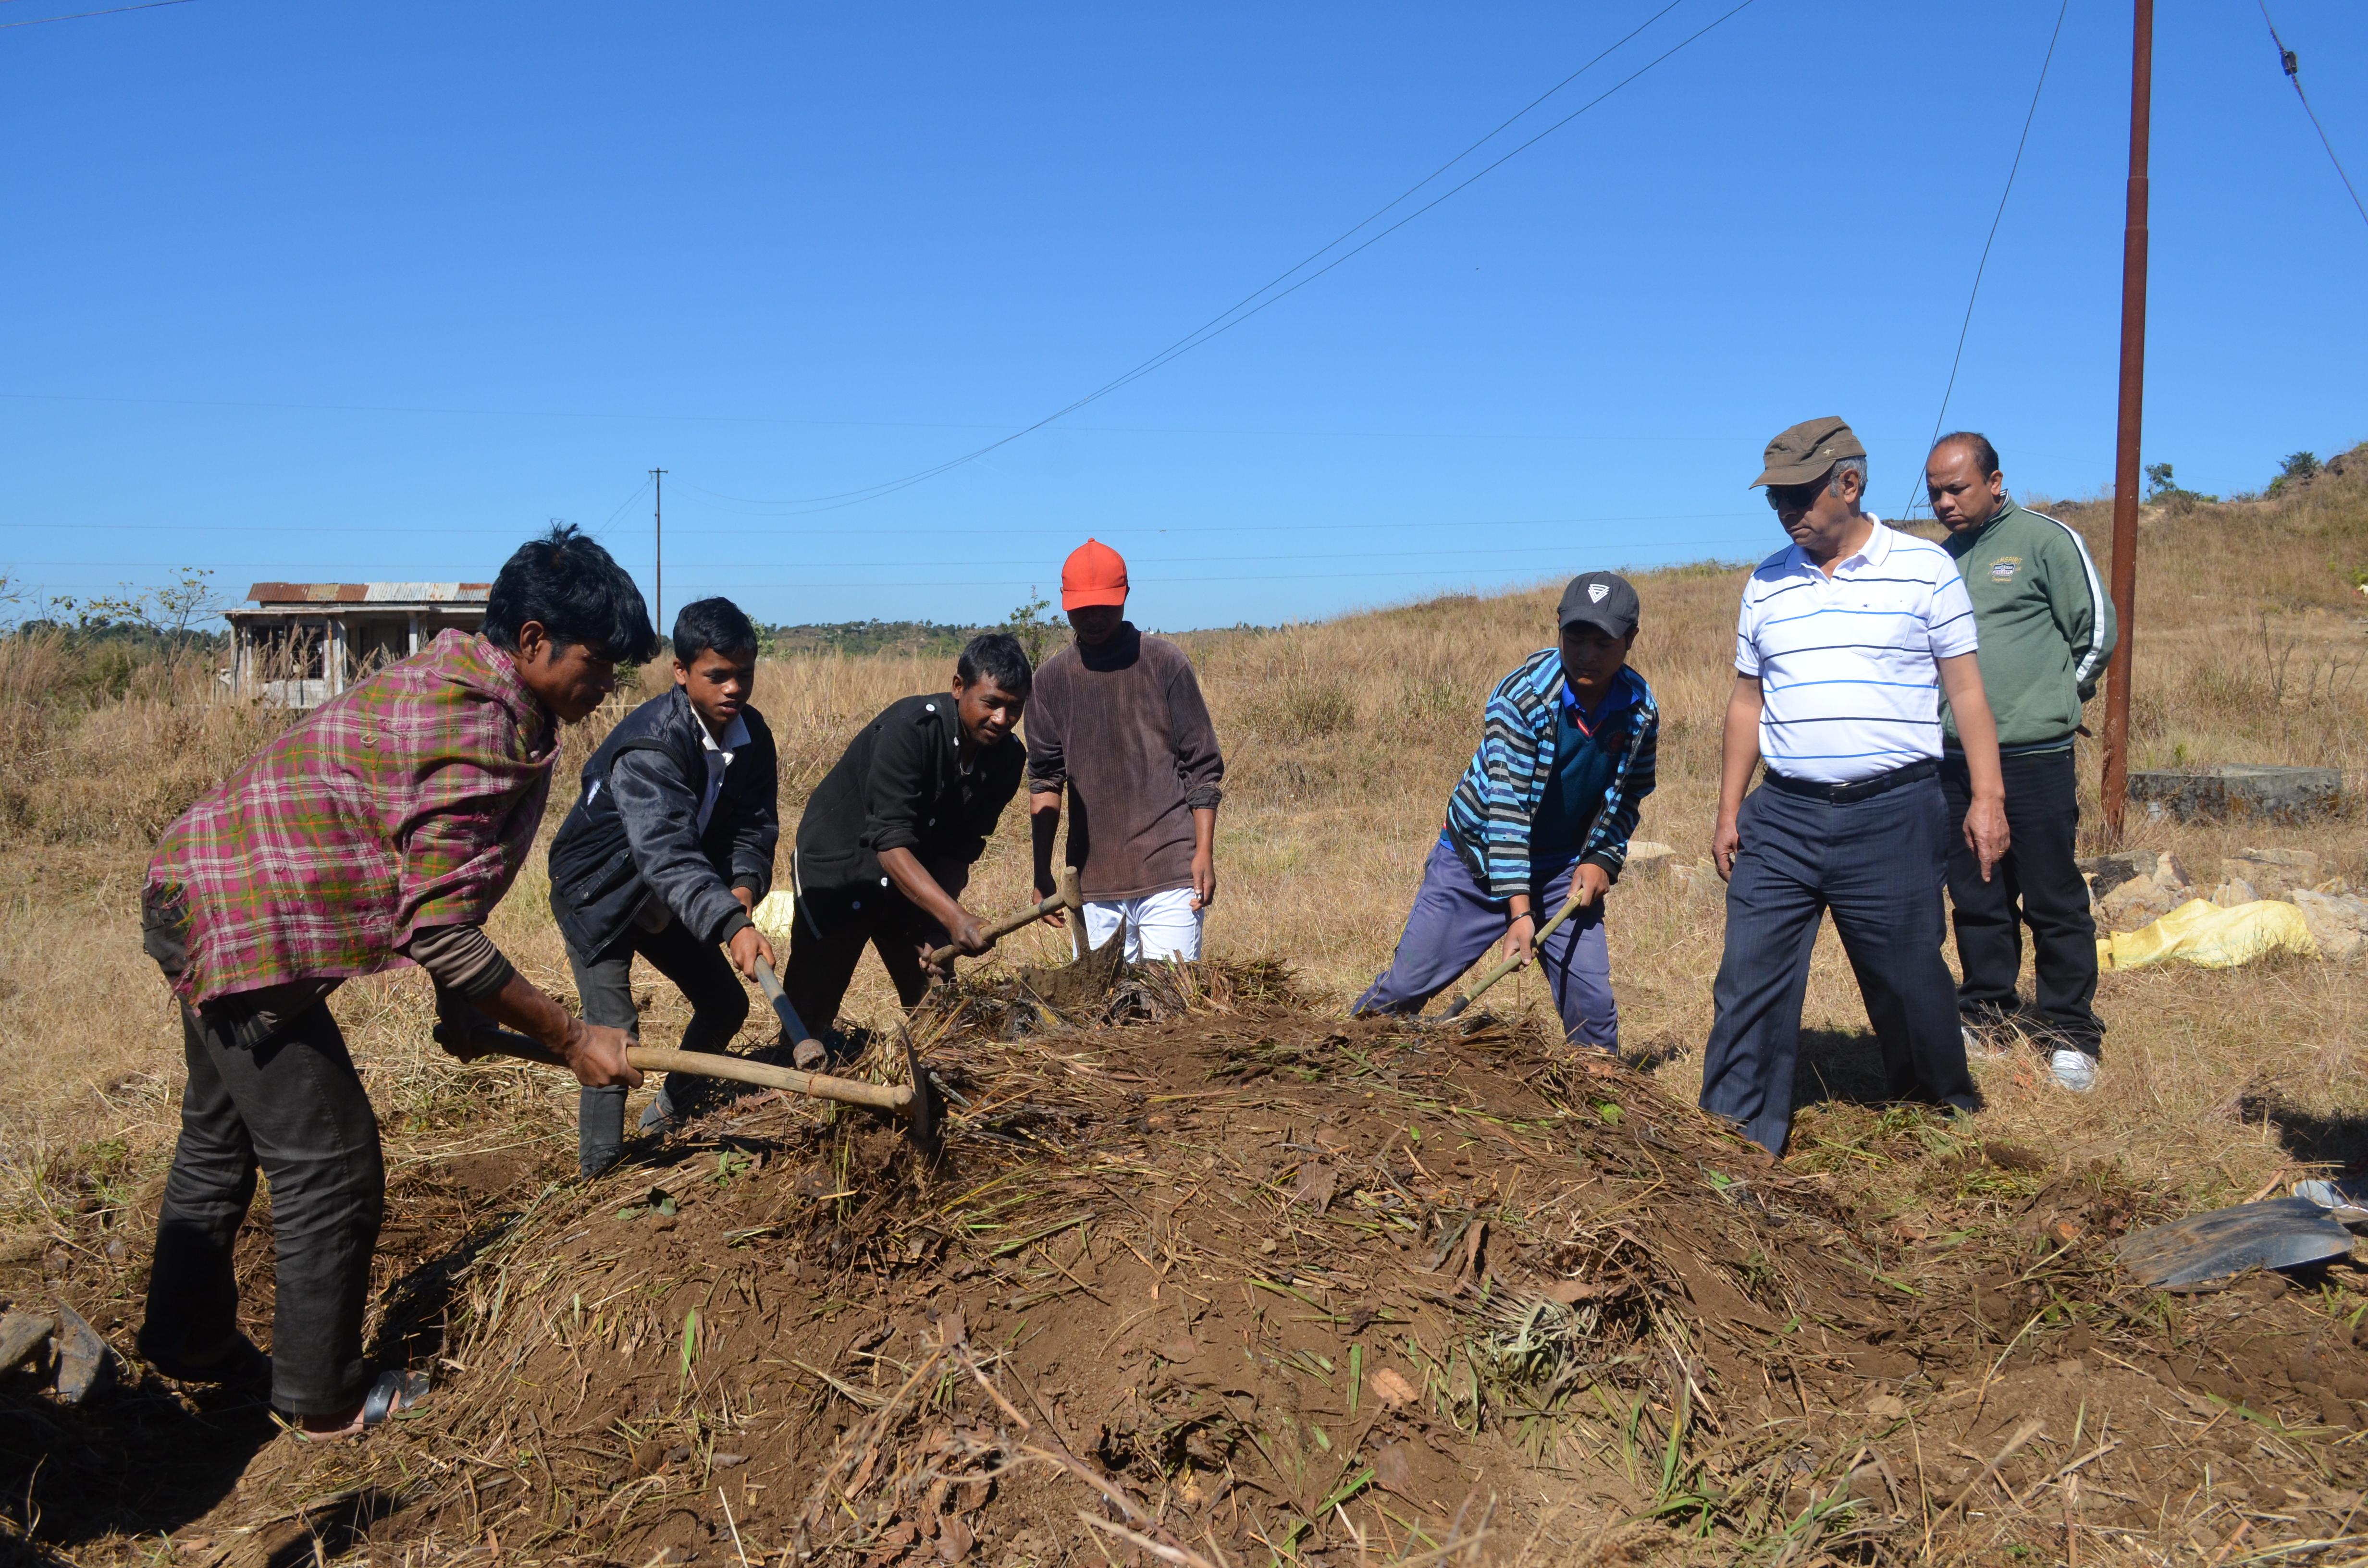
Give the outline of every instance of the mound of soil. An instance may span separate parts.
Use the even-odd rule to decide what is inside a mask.
[[[930,1165],[883,1121],[775,1095],[734,1102],[649,1164],[587,1184],[540,1185],[493,1222],[468,1205],[461,1241],[390,1285],[380,1354],[435,1370],[439,1388],[421,1408],[359,1445],[259,1444],[237,1487],[189,1531],[233,1568],[362,1551],[374,1560],[734,1564],[1102,1562],[1420,1561],[1457,1545],[1508,1562],[1530,1553],[1888,1562],[1957,1548],[2102,1561],[2148,1543],[2340,1540],[2357,1523],[2367,1357],[2312,1293],[2278,1276],[2185,1301],[2126,1291],[2111,1272],[2109,1244],[2155,1208],[2108,1167],[2070,1170],[1915,1110],[1873,1111],[1847,1140],[1819,1136],[1778,1168],[1633,1072],[1496,1020],[1470,1030],[1324,1017],[1292,1002],[1280,979],[1207,967],[1135,1010],[1148,1021],[1077,1029],[990,986],[916,1025],[955,1103],[943,1159]],[[46,1413],[96,1454],[172,1398],[152,1380],[90,1411]]]

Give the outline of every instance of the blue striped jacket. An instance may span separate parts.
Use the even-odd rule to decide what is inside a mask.
[[[1531,826],[1554,770],[1557,710],[1565,680],[1558,648],[1540,651],[1499,683],[1486,702],[1482,743],[1450,799],[1447,835],[1483,888],[1497,900],[1531,890]],[[1622,755],[1580,858],[1600,866],[1616,882],[1643,801],[1655,788],[1658,710],[1647,683],[1631,667],[1617,676],[1630,700],[1622,720],[1627,725]]]

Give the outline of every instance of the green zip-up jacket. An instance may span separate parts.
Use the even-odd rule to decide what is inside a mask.
[[[2115,644],[2117,630],[2112,603],[2081,537],[2068,526],[2008,499],[1989,522],[1972,534],[1948,533],[1940,542],[1957,562],[1974,608],[1979,641],[1978,665],[1996,721],[2002,755],[2042,753],[2067,748]],[[1959,750],[1955,724],[1942,699],[1946,747]]]

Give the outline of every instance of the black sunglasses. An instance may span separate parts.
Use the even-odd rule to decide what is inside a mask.
[[[1768,485],[1765,491],[1766,499],[1770,507],[1780,511],[1787,509],[1805,510],[1814,506],[1820,495],[1827,489],[1828,480],[1820,480],[1794,485]]]

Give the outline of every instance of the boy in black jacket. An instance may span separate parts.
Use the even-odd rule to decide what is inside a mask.
[[[801,1019],[812,1029],[831,1028],[866,943],[875,947],[905,1006],[918,1003],[926,989],[925,955],[948,940],[967,955],[988,949],[978,923],[958,901],[970,871],[1022,779],[1026,747],[1013,735],[1032,685],[1033,670],[1015,638],[996,631],[974,638],[961,655],[950,693],[909,697],[894,703],[860,732],[807,802],[796,836],[796,915],[784,987]]]
[[[717,597],[686,605],[674,626],[675,687],[632,710],[611,733],[582,769],[580,794],[550,848],[552,908],[560,924],[585,1018],[639,1035],[630,978],[638,953],[677,985],[695,1008],[680,1049],[722,1052],[745,1021],[750,1004],[733,966],[749,975],[774,953],[748,913],[768,887],[779,834],[776,752],[769,729],[748,703],[758,643],[754,625],[731,601]],[[586,1176],[609,1169],[622,1153],[624,1089],[612,1087],[579,1091],[579,1165]],[[667,1129],[713,1103],[720,1082],[687,1075],[681,1085],[669,1080],[641,1119],[643,1131]]]

